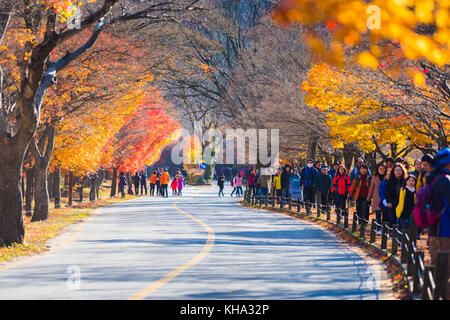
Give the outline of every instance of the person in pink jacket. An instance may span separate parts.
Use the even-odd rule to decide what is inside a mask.
[[[182,195],[183,183],[183,179],[182,175],[178,175],[178,195],[180,196]]]
[[[236,188],[236,197],[243,196],[242,181],[242,174],[240,173],[238,173],[234,179],[234,185]]]

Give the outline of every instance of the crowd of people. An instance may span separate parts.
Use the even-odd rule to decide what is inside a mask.
[[[179,169],[177,169],[170,183],[171,178],[167,168],[164,169],[158,168],[154,170],[149,179],[149,196],[155,196],[168,197],[168,193],[169,183],[172,190],[172,196],[181,196],[183,187],[185,186],[186,171]],[[126,175],[122,172],[120,172],[118,186],[122,197],[125,197],[125,188],[128,184],[128,194],[143,195],[148,195],[147,186],[147,177],[144,171],[137,171],[132,177],[129,185]],[[134,192],[133,194],[132,184],[134,187]]]
[[[439,151],[435,156],[428,154],[414,161],[414,170],[410,169],[409,163],[400,157],[396,159],[390,157],[378,164],[373,174],[363,158],[359,158],[349,174],[346,168],[339,163],[334,163],[331,168],[319,161],[308,160],[306,166],[299,170],[288,165],[278,169],[277,174],[272,174],[263,168],[259,170],[254,169],[247,172],[246,178],[248,187],[252,195],[265,197],[271,192],[283,204],[286,198],[290,197],[294,200],[300,200],[303,206],[309,209],[315,205],[329,210],[333,207],[340,212],[347,212],[348,203],[354,200],[356,209],[355,214],[361,219],[368,220],[370,211],[374,212],[378,225],[377,233],[381,233],[381,226],[386,221],[391,229],[394,224],[399,226],[400,230],[416,228],[418,237],[427,232],[429,236],[429,244],[432,263],[435,262],[437,250],[450,251],[450,149],[446,148]],[[426,228],[417,228],[413,212],[416,202],[416,195],[427,194],[418,190],[426,185],[431,197],[426,210],[436,212],[439,217],[438,223]],[[242,187],[242,173],[238,172],[234,179],[234,188]],[[223,196],[223,181],[219,186]]]

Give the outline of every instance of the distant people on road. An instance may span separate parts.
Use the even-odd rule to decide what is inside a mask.
[[[184,186],[184,180],[183,176],[180,171],[180,173],[178,175],[178,196],[181,196],[182,195],[182,191]]]
[[[118,183],[120,194],[121,192],[121,197],[124,198],[125,196],[125,186],[127,186],[127,180],[124,173],[122,172],[120,172],[119,179],[119,183]]]
[[[218,184],[219,190],[218,196],[220,197],[220,195],[224,196],[224,195],[223,191],[225,182],[225,178],[224,174],[221,174],[218,179],[217,186]]]
[[[171,183],[172,195],[172,196],[176,196],[178,193],[178,176],[174,176],[176,177],[173,177],[173,179]]]
[[[234,184],[236,187],[236,196],[239,197],[243,195],[243,190],[242,188],[243,182],[242,180],[243,174],[241,170],[240,172],[238,172],[234,179]]]
[[[151,176],[150,179],[150,196],[154,196],[155,194],[155,190],[157,179],[157,173],[158,172],[154,171]]]
[[[145,190],[145,195],[147,195],[147,188],[146,175],[145,171],[141,171],[140,174],[140,191],[141,195],[143,195]]]
[[[139,195],[139,191],[140,181],[141,180],[140,177],[139,172],[136,172],[134,176],[132,178],[133,183],[135,191],[135,194],[136,196]]]
[[[387,179],[386,186],[385,196],[386,202],[386,206],[388,209],[389,222],[389,226],[391,229],[393,224],[397,224],[397,220],[395,212],[399,199],[400,191],[406,181],[408,174],[402,163],[396,163],[392,169],[389,172],[386,178]]]
[[[161,196],[164,197],[168,198],[168,185],[170,181],[170,176],[168,172],[168,171],[167,167],[162,174],[160,180]]]

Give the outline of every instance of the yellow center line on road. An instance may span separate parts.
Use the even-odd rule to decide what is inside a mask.
[[[168,273],[164,276],[158,280],[152,283],[135,294],[128,299],[130,300],[141,300],[145,298],[151,294],[159,288],[173,279],[185,271],[189,268],[195,265],[208,255],[208,253],[212,250],[214,243],[215,239],[215,235],[213,229],[208,225],[202,221],[176,206],[179,201],[172,203],[172,207],[181,213],[182,213],[202,226],[206,230],[208,234],[206,242],[201,251],[193,258],[184,264],[180,266]],[[187,199],[188,200],[192,199],[192,197]],[[196,194],[197,194],[201,191],[199,190]]]

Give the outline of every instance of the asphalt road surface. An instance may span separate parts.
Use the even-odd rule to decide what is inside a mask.
[[[49,243],[51,248],[48,253],[19,260],[0,267],[0,299],[380,299],[385,297],[380,284],[385,275],[379,265],[369,262],[334,236],[316,225],[280,214],[267,211],[243,208],[238,203],[236,197],[230,198],[230,187],[225,188],[225,197],[217,198],[217,187],[186,187],[183,197],[140,197],[98,210],[84,222],[73,226]]]

